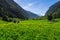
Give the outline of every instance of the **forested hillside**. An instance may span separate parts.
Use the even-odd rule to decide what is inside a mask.
[[[60,18],[60,1],[57,2],[50,7],[46,13],[45,16],[50,15],[51,15],[55,18]]]
[[[31,15],[29,15],[29,12],[23,9],[21,6],[20,6],[16,2],[14,2],[14,0],[0,0],[0,16],[4,20],[12,19],[12,18],[18,18],[18,19],[29,19],[31,15],[32,15],[32,17],[31,18],[33,18],[34,15],[36,15],[36,17],[38,17],[38,15],[34,14],[34,15],[32,15],[34,13],[30,12]],[[35,17],[34,18],[35,18]]]

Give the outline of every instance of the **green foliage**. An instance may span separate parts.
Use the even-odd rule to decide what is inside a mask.
[[[51,14],[47,16],[47,18],[50,22],[53,18]]]
[[[21,21],[20,19],[16,18],[13,18],[13,22],[15,23],[19,23],[19,20]]]
[[[33,19],[31,20],[44,20],[48,18],[45,16],[41,16]]]
[[[60,24],[60,20],[59,22],[60,18],[59,20],[57,18],[58,22],[49,22],[46,20],[28,20],[22,21],[18,24],[14,24],[16,23],[2,21],[0,19],[0,40],[60,40],[60,26],[59,28]]]
[[[48,18],[46,16],[42,16],[38,19],[42,20],[43,19],[44,20]]]
[[[12,22],[13,18],[9,18],[8,16],[3,16],[2,20],[9,22]]]

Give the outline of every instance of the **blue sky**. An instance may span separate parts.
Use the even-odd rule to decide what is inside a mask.
[[[44,15],[51,5],[58,1],[59,0],[14,0],[17,4],[18,2],[18,6],[19,5],[24,9],[32,12],[38,15]]]

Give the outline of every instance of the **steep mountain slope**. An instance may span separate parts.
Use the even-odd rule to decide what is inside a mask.
[[[13,1],[15,0],[0,0],[0,17],[5,18],[5,17],[12,18],[17,18],[24,19],[28,19],[30,17],[26,14],[29,14],[25,11],[27,10],[25,10],[15,2]],[[33,14],[33,13],[32,12],[32,14]]]
[[[56,17],[54,18],[60,18],[60,1],[57,2],[50,7],[48,11],[47,11],[45,15],[47,15],[51,14],[51,15]]]
[[[14,18],[14,17],[19,18],[25,19],[26,18],[25,14],[26,12],[17,4],[12,0],[0,0],[0,11],[1,17],[4,16],[6,16]]]

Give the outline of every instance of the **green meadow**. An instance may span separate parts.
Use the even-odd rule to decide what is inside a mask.
[[[59,22],[60,19],[57,19],[57,22],[50,22],[46,20],[28,20],[20,21],[20,23],[16,24],[18,23],[9,22],[1,21],[0,19],[0,40],[60,40],[60,20]]]

